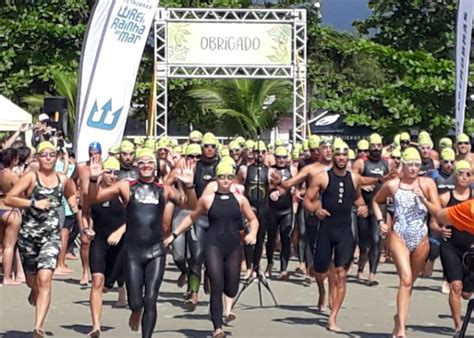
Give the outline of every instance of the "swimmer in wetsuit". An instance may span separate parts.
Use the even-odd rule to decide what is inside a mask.
[[[270,220],[268,230],[268,235],[266,246],[266,251],[268,263],[267,272],[270,278],[273,264],[273,256],[278,229],[280,230],[281,251],[280,258],[280,279],[287,280],[288,276],[287,269],[290,257],[291,247],[291,239],[293,231],[293,213],[292,188],[285,190],[283,193],[276,189],[269,194],[270,200],[269,204],[270,210]],[[296,175],[296,168],[293,168],[288,165],[288,150],[284,147],[277,147],[274,153],[276,164],[273,168],[277,171],[278,175],[282,177],[282,182]]]
[[[414,283],[419,274],[424,270],[429,251],[428,230],[427,223],[428,211],[434,215],[440,208],[439,199],[435,183],[431,178],[418,176],[421,166],[421,157],[419,151],[413,147],[409,147],[402,152],[402,178],[388,181],[382,186],[373,199],[373,207],[382,235],[388,235],[390,252],[396,266],[400,281],[397,298],[397,313],[394,317],[394,326],[393,335],[405,337],[405,327],[408,315],[408,308]],[[394,203],[394,224],[391,230],[385,223],[380,205],[385,204],[388,197],[393,197]]]
[[[205,262],[210,281],[211,298],[210,303],[211,316],[214,327],[213,337],[225,337],[222,327],[223,306],[222,295],[232,298],[236,296],[239,286],[241,251],[240,246],[240,236],[239,232],[242,225],[242,215],[246,217],[251,228],[244,241],[250,245],[255,244],[258,227],[258,221],[247,199],[241,195],[231,191],[232,180],[234,179],[235,171],[231,164],[221,163],[216,168],[217,186],[217,192],[204,195],[199,199],[196,209],[191,212],[164,242],[166,246],[172,243],[179,235],[187,230],[196,220],[201,215],[207,213],[209,220],[209,229],[207,233],[204,251]]]
[[[341,308],[346,292],[347,271],[352,261],[354,249],[356,244],[352,233],[352,207],[354,203],[358,208],[357,215],[367,217],[368,209],[363,200],[360,191],[362,180],[360,175],[352,173],[347,169],[349,147],[340,139],[336,139],[333,144],[333,165],[330,170],[319,173],[312,181],[304,202],[306,208],[311,212],[315,212],[317,218],[321,221],[317,237],[314,257],[314,267],[318,284],[323,283],[327,276],[332,260],[335,268],[335,289],[332,298],[332,306],[327,325],[328,330],[336,332],[342,331],[336,324],[338,314]]]
[[[472,290],[466,290],[466,286],[464,283],[465,278],[470,275],[463,265],[463,256],[471,247],[474,243],[474,231],[459,230],[455,226],[449,224],[439,228],[439,222],[434,216],[431,221],[430,226],[437,225],[437,230],[441,231],[444,240],[441,242],[440,253],[444,274],[449,284],[449,305],[454,323],[455,336],[459,335],[462,326],[461,313],[461,297],[464,299],[470,299]],[[462,160],[456,163],[454,176],[455,186],[454,190],[450,190],[440,196],[441,204],[442,208],[455,206],[463,202],[474,198],[474,189],[469,187],[471,175],[471,166],[469,162]]]
[[[124,240],[125,254],[124,252],[125,277],[129,307],[132,311],[129,322],[130,328],[134,331],[138,331],[141,318],[142,334],[143,338],[151,337],[157,320],[156,304],[159,290],[164,274],[166,257],[163,242],[164,230],[162,226],[162,222],[164,207],[167,200],[177,204],[183,196],[173,188],[167,185],[162,185],[155,182],[155,174],[157,166],[155,155],[152,149],[144,148],[137,153],[139,180],[135,181],[120,181],[107,188],[97,191],[96,184],[89,184],[89,196],[91,203],[110,201],[117,197],[121,197],[125,211],[126,230]],[[195,202],[195,196],[192,183],[193,175],[193,167],[184,167],[181,174],[175,176],[184,184],[187,199]],[[97,178],[102,172],[102,166],[100,162],[95,160],[91,163],[90,170],[91,182],[97,182]]]

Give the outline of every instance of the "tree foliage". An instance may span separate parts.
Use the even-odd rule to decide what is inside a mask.
[[[90,10],[89,6],[84,1],[74,0],[49,0],[47,1],[12,1],[0,7],[0,70],[0,92],[17,102],[20,102],[20,98],[28,94],[51,92],[52,78],[54,71],[71,72],[76,72],[78,67],[83,37]]]
[[[291,103],[288,99],[290,96],[289,84],[287,81],[267,80],[227,80],[218,82],[216,85],[205,87],[198,87],[193,89],[188,92],[190,96],[198,100],[202,105],[205,112],[209,112],[219,119],[224,130],[229,135],[241,135],[247,137],[257,137],[257,128],[266,129],[276,126],[277,118],[279,112],[287,112]]]
[[[297,6],[308,9],[308,84],[314,90],[310,98],[311,107],[332,109],[344,113],[349,124],[365,125],[386,134],[416,126],[442,135],[452,125],[454,104],[454,64],[451,56],[454,43],[455,0],[423,1],[370,0],[369,5],[373,11],[371,18],[355,24],[361,34],[374,33],[373,37],[361,38],[320,27],[316,10],[309,3]],[[15,1],[4,1],[0,11],[0,92],[18,103],[27,95],[49,93],[62,96],[58,76],[74,82],[78,69],[85,29],[94,0],[55,0]],[[259,123],[262,128],[266,124],[254,118],[239,117],[240,122],[233,124],[223,111],[214,111],[193,93],[193,89],[202,88],[217,92],[229,85],[230,81],[180,79],[169,81],[169,103],[170,119],[175,120],[181,125],[193,124],[195,128],[216,130],[215,126],[222,121],[231,133],[234,127],[243,128],[243,132],[253,133],[247,122]],[[153,67],[153,48],[147,44],[142,59],[132,101],[137,107],[136,116],[146,119]],[[165,7],[207,7],[244,8],[252,6],[250,0],[163,0],[160,4]],[[468,130],[474,130],[472,119],[467,119]],[[249,100],[249,117],[256,111]],[[227,105],[229,98],[222,96],[222,104]],[[236,114],[229,110],[228,114],[236,118]],[[289,1],[288,5],[295,6],[294,1]],[[230,109],[241,112],[246,109]]]
[[[402,51],[367,40],[319,27],[311,27],[311,39],[309,57],[309,72],[316,85],[316,95],[313,100],[313,106],[331,109],[345,113],[347,123],[368,126],[384,134],[392,134],[414,126],[439,134],[446,133],[446,129],[453,124],[454,88],[454,62],[446,59],[436,59],[431,54],[421,51]]]
[[[434,1],[418,0],[369,0],[369,6],[372,11],[372,15],[366,20],[355,22],[355,25],[361,34],[367,35],[371,32],[376,33],[372,41],[401,50],[411,50],[415,51],[420,50],[432,53],[435,57],[448,58],[452,58],[452,53],[454,45],[454,40],[457,4],[457,0],[438,0]]]

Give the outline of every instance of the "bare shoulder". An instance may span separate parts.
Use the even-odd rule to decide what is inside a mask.
[[[450,197],[450,192],[448,191],[445,192],[439,195],[440,200],[442,207],[446,207],[449,201]]]
[[[209,210],[215,197],[215,192],[212,192],[200,198],[200,203],[201,201],[203,207],[207,210]]]
[[[436,187],[435,183],[433,179],[428,177],[419,177],[421,187],[436,188]]]

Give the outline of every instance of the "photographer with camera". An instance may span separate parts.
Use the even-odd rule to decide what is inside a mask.
[[[440,227],[436,220],[432,220],[431,225],[431,229],[441,231],[444,241],[442,241],[440,250],[442,266],[450,287],[449,298],[449,304],[454,323],[455,335],[459,334],[462,325],[461,316],[461,297],[465,299],[469,299],[474,288],[473,281],[469,282],[470,272],[463,264],[465,254],[470,251],[471,247],[474,243],[474,221],[471,209],[471,215],[462,216],[460,219],[466,221],[465,226],[461,227],[457,223],[455,218],[449,216],[451,207],[457,206],[466,201],[472,203],[474,190],[469,187],[471,172],[471,166],[469,162],[462,160],[455,163],[455,189],[440,195],[440,198],[442,207],[449,207],[440,212],[446,215],[438,220],[445,225]]]

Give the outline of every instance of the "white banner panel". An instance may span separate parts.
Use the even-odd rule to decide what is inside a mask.
[[[95,141],[100,142],[105,154],[109,147],[120,142],[125,127],[138,69],[151,24],[158,4],[158,0],[99,0],[89,24],[81,59],[80,82],[78,105],[76,133],[75,143],[77,160],[81,162],[88,160],[88,145]]]
[[[474,0],[459,0],[456,34],[456,93],[455,99],[456,121],[456,134],[463,132],[465,115],[466,101],[470,55],[473,13],[474,9]]]
[[[169,22],[167,28],[167,39],[168,45],[167,54],[168,64],[217,65],[291,65],[292,29],[291,24],[253,23],[227,23],[223,22],[213,23],[205,23]]]

